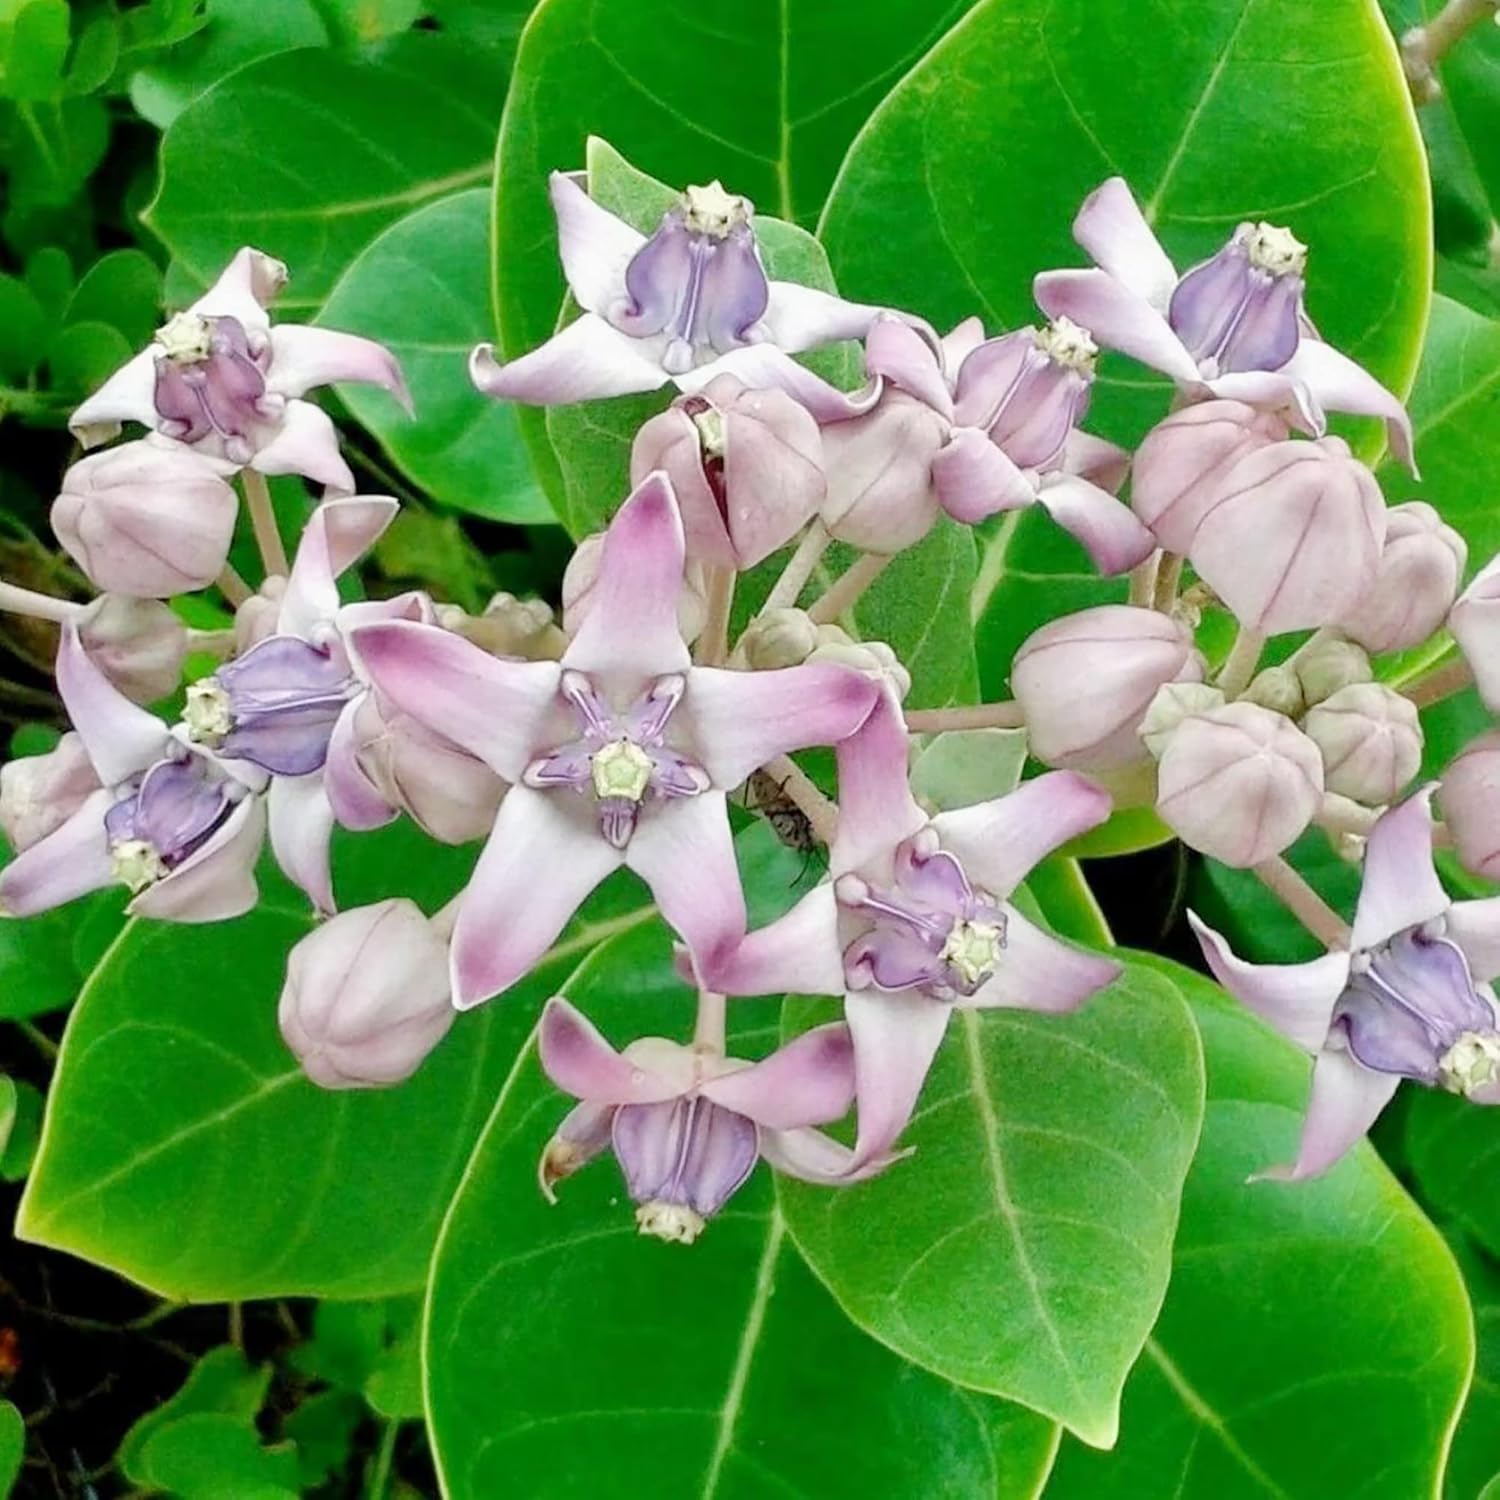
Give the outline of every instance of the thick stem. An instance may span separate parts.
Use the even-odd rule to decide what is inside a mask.
[[[236,608],[251,598],[254,592],[231,564],[226,561],[216,581],[218,586],[232,607]]]
[[[817,624],[825,624],[834,621],[854,605],[879,575],[893,560],[892,555],[865,553],[808,609],[809,617]]]
[[[400,1423],[398,1419],[389,1419],[383,1428],[380,1446],[372,1461],[365,1489],[366,1500],[383,1500],[389,1487]]]
[[[1177,603],[1185,559],[1180,555],[1168,553],[1163,555],[1162,561],[1157,573],[1152,607],[1159,612],[1171,614]]]
[[[808,819],[815,837],[825,845],[832,843],[837,823],[837,806],[827,798],[796,764],[788,756],[777,756],[763,768]]]
[[[716,566],[708,569],[706,612],[705,624],[697,642],[696,658],[699,662],[708,666],[720,666],[728,657],[728,631],[737,574],[733,568]]]
[[[699,991],[693,1044],[699,1049],[717,1055],[723,1055],[725,1048],[726,1026],[726,996],[720,993],[704,990]]]
[[[1265,644],[1266,637],[1241,626],[1232,647],[1221,668],[1215,683],[1229,700],[1242,693],[1253,677]]]
[[[1130,572],[1128,603],[1133,606],[1142,607],[1150,606],[1155,595],[1159,570],[1163,555],[1159,548]]]
[[[87,607],[75,602],[61,599],[0,580],[0,610],[21,615],[63,623],[75,617]]]
[[[977,705],[907,711],[905,717],[908,729],[914,733],[936,733],[953,730],[964,730],[986,728],[1018,728],[1024,726],[1024,716],[1018,703],[1013,701]]]
[[[235,631],[230,628],[215,630],[204,630],[189,628],[187,632],[188,650],[195,653],[206,653],[222,658],[230,654],[235,647]]]
[[[1253,872],[1288,908],[1306,928],[1328,948],[1348,950],[1352,935],[1348,926],[1286,861],[1278,856],[1253,866]]]
[[[285,576],[289,573],[288,559],[280,534],[267,482],[263,475],[252,469],[246,468],[241,471],[240,478],[254,535],[261,557],[266,577]]]
[[[1463,656],[1458,656],[1401,689],[1403,693],[1417,708],[1429,706],[1465,689],[1473,684],[1473,674]]]
[[[828,533],[819,520],[815,518],[808,527],[794,553],[763,604],[761,613],[774,609],[794,606],[831,541]]]
[[[1423,26],[1412,28],[1401,37],[1400,46],[1403,66],[1413,99],[1419,105],[1430,103],[1443,92],[1435,70],[1448,51],[1471,30],[1500,14],[1500,0],[1449,0],[1443,9]]]

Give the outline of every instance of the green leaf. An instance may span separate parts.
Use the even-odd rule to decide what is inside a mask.
[[[91,266],[72,292],[65,314],[66,322],[103,322],[119,330],[132,349],[146,345],[159,322],[162,303],[162,273],[144,252],[130,248],[108,252]]]
[[[1500,1476],[1500,1268],[1461,1235],[1450,1235],[1450,1243],[1462,1270],[1475,1325],[1476,1363],[1473,1379],[1453,1441],[1446,1468],[1443,1493],[1446,1500],[1464,1500],[1480,1494],[1492,1477]]]
[[[16,381],[27,376],[38,363],[48,327],[47,314],[29,287],[18,278],[0,272],[0,377]]]
[[[1437,1090],[1413,1089],[1406,1124],[1406,1150],[1422,1194],[1441,1213],[1451,1218],[1490,1254],[1500,1256],[1500,1203],[1489,1186],[1500,1158],[1500,1114]]]
[[[76,195],[103,158],[109,142],[109,117],[102,100],[93,96],[15,104],[16,125],[6,166],[10,174],[9,189],[12,210],[60,208]]]
[[[27,258],[25,270],[26,283],[49,317],[61,321],[74,289],[73,267],[68,252],[52,244],[38,250]]]
[[[340,386],[338,394],[406,476],[438,502],[495,520],[530,523],[553,520],[552,510],[531,472],[513,405],[482,396],[467,376],[467,356],[475,344],[491,336],[485,309],[489,270],[489,192],[475,188],[421,208],[386,229],[347,269],[318,317],[325,326],[362,334],[386,344],[402,361],[417,413],[414,421],[385,393],[366,386]]]
[[[347,46],[356,46],[376,42],[407,30],[428,8],[424,0],[316,0],[335,42]]]
[[[417,1419],[424,1415],[421,1363],[421,1304],[414,1298],[388,1304],[387,1341],[365,1378],[363,1392],[371,1407],[389,1420]]]
[[[365,1417],[364,1404],[357,1395],[342,1390],[327,1390],[306,1398],[282,1423],[283,1434],[295,1443],[301,1492],[305,1495],[345,1468],[352,1454],[355,1432]]]
[[[52,387],[60,391],[77,393],[81,396],[99,385],[134,354],[135,348],[117,326],[101,321],[71,322],[60,330],[47,348],[47,363]]]
[[[6,6],[9,14],[0,19],[0,93],[14,100],[29,102],[54,100],[62,96],[62,72],[70,42],[70,10],[66,0],[22,0],[18,7]]]
[[[782,1181],[779,1193],[795,1242],[853,1320],[909,1360],[971,1387],[1007,1397],[1056,1419],[1090,1443],[1107,1447],[1116,1438],[1120,1389],[1154,1322],[1166,1289],[1180,1189],[1197,1139],[1203,1086],[1198,1043],[1182,998],[1160,975],[1135,967],[1074,1015],[957,1011],[905,1139],[916,1155],[866,1184],[839,1194]]]
[[[18,1409],[8,1401],[0,1400],[0,1497],[8,1496],[20,1472],[24,1455],[26,1435],[24,1421]]]
[[[1066,1443],[1047,1491],[1048,1500],[1139,1500],[1145,1496],[1212,1496],[1214,1500],[1410,1499],[1436,1494],[1451,1428],[1468,1379],[1473,1346],[1462,1284],[1444,1243],[1367,1145],[1359,1147],[1324,1179],[1301,1184],[1246,1183],[1249,1174],[1293,1156],[1307,1094],[1307,1060],[1199,974],[1144,954],[1136,960],[1169,975],[1188,997],[1203,1040],[1208,1069],[1208,1103],[1203,1136],[1184,1194],[1171,1286],[1158,1324],[1125,1390],[1119,1447],[1107,1457]]]
[[[488,179],[504,80],[489,60],[429,33],[412,33],[383,48],[378,61],[352,60],[314,48],[265,58],[236,72],[184,110],[171,124],[162,143],[160,190],[144,217],[197,285],[213,282],[238,247],[247,242],[287,262],[293,277],[278,305],[285,310],[316,310],[352,261],[380,232],[417,207]]]
[[[387,1311],[384,1301],[333,1302],[325,1300],[315,1309],[312,1338],[293,1352],[293,1363],[302,1373],[346,1390],[359,1391],[379,1358],[385,1346]]]
[[[235,1417],[202,1412],[170,1423],[157,1430],[145,1443],[141,1457],[147,1485],[173,1493],[180,1500],[296,1500],[299,1494],[297,1456],[291,1443],[273,1449],[262,1447],[252,1426]]]
[[[569,1104],[551,1088],[528,1044],[504,1088],[452,1207],[434,1261],[425,1337],[431,1436],[446,1495],[461,1500],[514,1492],[539,1500],[584,1494],[606,1500],[642,1494],[754,1497],[776,1493],[815,1496],[1035,1496],[1045,1478],[1056,1436],[1051,1424],[998,1401],[968,1394],[902,1362],[850,1326],[792,1249],[762,1170],[688,1249],[639,1238],[613,1162],[603,1159],[561,1186],[558,1206],[548,1207],[535,1186],[536,1161]],[[657,927],[616,939],[586,962],[565,989],[619,1044],[645,1033],[681,1035],[690,1025],[691,994],[671,977],[667,934]],[[774,1008],[745,1000],[731,1010],[733,1048],[752,1056],[775,1046]]]
[[[44,1103],[42,1092],[28,1082],[0,1077],[0,1082],[4,1087],[4,1095],[0,1099],[0,1118],[4,1123],[0,1133],[0,1180],[15,1182],[25,1177],[31,1169],[38,1143]]]
[[[286,953],[309,928],[308,917],[267,904],[239,921],[193,928],[136,921],[129,924],[92,975],[70,1020],[52,1089],[41,1150],[19,1213],[18,1234],[103,1264],[167,1296],[203,1300],[296,1294],[359,1297],[409,1290],[422,1282],[434,1234],[491,1100],[536,1010],[578,956],[607,934],[644,916],[636,890],[613,884],[602,890],[552,956],[501,1002],[462,1018],[414,1078],[395,1090],[326,1092],[307,1082],[279,1037],[275,1018]],[[338,889],[345,906],[405,892],[433,910],[459,886],[473,855],[431,845],[405,823],[336,846]]]

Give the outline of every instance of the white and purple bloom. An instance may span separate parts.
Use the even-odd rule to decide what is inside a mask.
[[[929,817],[915,801],[908,786],[908,737],[898,704],[887,692],[858,732],[838,747],[839,818],[830,853],[830,876],[782,918],[748,935],[703,981],[728,994],[806,993],[843,995],[854,1047],[859,1127],[850,1169],[856,1172],[888,1155],[909,1118],[954,1009],[1005,1007],[1057,1013],[1071,1010],[1116,978],[1121,968],[1115,961],[1062,943],[1028,921],[1008,899],[1036,863],[1072,838],[1103,822],[1112,807],[1107,793],[1073,771],[1047,772],[1001,798]]]
[[[863,337],[879,310],[813,288],[767,278],[756,241],[750,200],[726,192],[718,182],[686,189],[649,239],[590,198],[578,174],[553,173],[548,182],[558,225],[560,256],[568,287],[584,313],[539,348],[502,366],[489,343],[477,346],[470,357],[470,374],[477,388],[491,396],[538,405],[555,405],[655,390],[669,381],[692,394],[723,373],[734,374],[748,386],[783,388],[821,419],[848,413],[850,400],[790,357],[828,343]]]
[[[1096,262],[1096,269],[1044,271],[1034,280],[1035,299],[1050,316],[1071,318],[1089,327],[1099,341],[1167,374],[1185,389],[1271,408],[1292,408],[1316,436],[1326,429],[1325,409],[1384,418],[1392,448],[1408,467],[1412,462],[1412,426],[1401,402],[1361,367],[1318,337],[1302,308],[1307,249],[1288,230],[1265,223],[1242,223],[1219,253],[1180,276],[1151,229],[1123,177],[1106,181],[1085,200],[1073,224],[1074,237]]]
[[[117,436],[124,421],[139,422],[152,430],[152,440],[185,445],[233,470],[248,466],[266,475],[299,474],[345,494],[354,490],[353,478],[339,451],[337,432],[325,412],[301,398],[313,387],[340,381],[378,384],[409,408],[410,400],[398,362],[381,344],[354,335],[310,326],[285,324],[272,328],[265,310],[288,279],[284,264],[244,246],[205,295],[158,330],[151,345],[128,361],[73,413],[69,426],[86,448]]]
[[[1296,1162],[1262,1175],[1289,1181],[1312,1177],[1328,1169],[1366,1133],[1404,1078],[1467,1096],[1478,1103],[1500,1103],[1500,1022],[1489,982],[1500,973],[1500,898],[1452,903],[1439,882],[1432,860],[1431,787],[1425,788],[1380,818],[1368,838],[1362,885],[1349,950],[1335,949],[1308,963],[1260,966],[1237,959],[1223,937],[1189,914],[1213,975],[1236,997],[1315,1058],[1307,1117]]]
[[[59,825],[25,849],[0,874],[0,906],[12,916],[32,915],[116,883],[132,892],[129,913],[185,922],[213,921],[236,916],[253,907],[257,898],[254,868],[265,832],[265,812],[257,791],[265,783],[262,772],[240,770],[174,736],[162,722],[119,693],[87,655],[72,623],[63,628],[56,669],[59,691],[98,783]]]
[[[849,1183],[884,1167],[883,1160],[860,1172],[849,1149],[814,1127],[845,1116],[854,1097],[854,1060],[849,1028],[839,1023],[809,1031],[756,1064],[657,1037],[640,1038],[618,1053],[585,1016],[560,996],[548,1002],[539,1028],[539,1053],[551,1082],[581,1101],[564,1119],[539,1160],[538,1175],[543,1194],[555,1202],[554,1185],[611,1148],[621,1168],[641,1232],[676,1243],[692,1243],[763,1158],[776,1170],[808,1181],[830,1184]]]
[[[669,482],[658,472],[638,486],[607,529],[588,610],[560,662],[497,660],[456,635],[411,623],[376,624],[356,631],[355,646],[380,695],[483,761],[511,784],[461,906],[452,949],[455,1005],[466,1009],[516,983],[546,951],[586,895],[612,871],[626,865],[647,881],[663,914],[701,963],[729,949],[744,932],[745,911],[726,810],[726,793],[775,756],[798,748],[836,743],[860,726],[878,692],[860,673],[830,663],[752,673],[692,665],[676,617],[685,561],[681,516]]]

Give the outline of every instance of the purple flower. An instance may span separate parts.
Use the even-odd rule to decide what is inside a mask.
[[[209,753],[184,744],[159,721],[115,689],[83,649],[75,625],[63,628],[56,669],[59,691],[98,783],[52,831],[32,844],[0,873],[0,905],[13,916],[32,915],[111,884],[124,884],[132,894],[129,913],[187,922],[211,921],[236,916],[253,906],[258,895],[253,870],[265,832],[265,812],[258,792],[265,778],[253,769],[242,774]]]
[[[125,364],[73,413],[69,426],[86,448],[115,437],[124,421],[140,422],[153,430],[153,440],[186,445],[233,468],[249,466],[266,475],[297,473],[345,494],[354,490],[353,478],[340,454],[336,430],[325,413],[300,397],[315,386],[344,381],[378,384],[409,408],[410,401],[398,362],[382,345],[354,335],[303,325],[271,326],[265,310],[288,279],[284,264],[245,246],[201,299],[158,329],[152,344]]]
[[[1099,341],[1169,375],[1185,389],[1272,408],[1293,407],[1315,436],[1326,429],[1325,408],[1384,418],[1392,448],[1409,467],[1413,459],[1410,421],[1400,401],[1361,367],[1318,338],[1301,308],[1307,249],[1285,229],[1264,223],[1242,223],[1217,255],[1179,277],[1122,177],[1106,181],[1086,199],[1073,224],[1074,237],[1096,262],[1096,269],[1051,271],[1040,274],[1033,285],[1037,301],[1050,316],[1072,318],[1089,327]]]
[[[1337,1161],[1369,1129],[1404,1077],[1485,1103],[1500,1103],[1500,1033],[1489,981],[1500,973],[1500,898],[1452,903],[1438,881],[1432,860],[1430,786],[1382,816],[1370,834],[1349,952],[1338,949],[1300,965],[1253,965],[1236,958],[1222,937],[1189,913],[1210,968],[1229,991],[1315,1058],[1308,1112],[1296,1162],[1262,1175],[1295,1181],[1320,1174]]]
[[[403,622],[362,627],[353,642],[376,689],[398,708],[481,759],[511,785],[463,901],[452,949],[455,1004],[466,1009],[516,983],[548,948],[586,895],[612,871],[626,864],[648,883],[663,914],[701,962],[731,947],[744,931],[745,912],[726,811],[726,793],[778,753],[836,742],[859,727],[878,691],[858,672],[827,663],[752,674],[692,665],[676,619],[685,559],[683,526],[670,483],[658,472],[648,477],[623,505],[607,531],[588,609],[561,662],[502,661],[439,629]]]
[[[822,1026],[801,1036],[754,1065],[654,1036],[636,1040],[619,1053],[567,999],[555,997],[548,1003],[540,1024],[539,1049],[544,1070],[559,1088],[579,1099],[543,1152],[537,1172],[543,1193],[553,1202],[555,1184],[610,1148],[620,1165],[641,1232],[678,1243],[691,1243],[749,1176],[759,1158],[788,1175],[820,1183],[849,1182],[880,1168],[859,1172],[848,1149],[813,1127],[846,1115],[854,1095],[854,1064],[849,1029],[841,1024]]]
[[[863,337],[879,310],[794,283],[768,280],[756,244],[750,200],[727,193],[719,183],[687,188],[649,239],[592,200],[581,184],[582,174],[551,174],[550,193],[558,224],[560,256],[570,291],[584,313],[537,350],[501,366],[490,344],[477,345],[470,358],[471,378],[487,395],[538,405],[555,405],[654,390],[671,379],[685,392],[697,392],[722,373],[734,374],[748,386],[783,388],[820,417],[849,412],[849,399],[789,357],[831,342]]]
[[[703,976],[705,984],[728,994],[842,993],[854,1047],[860,1130],[849,1169],[856,1172],[887,1157],[912,1111],[953,1009],[1011,1007],[1053,1012],[1069,1011],[1119,975],[1117,962],[1061,943],[1028,921],[1008,900],[1033,866],[1050,852],[1108,817],[1111,799],[1090,780],[1070,771],[1045,773],[1002,798],[928,817],[910,794],[907,777],[908,736],[897,703],[886,693],[858,732],[838,749],[840,807],[828,878],[782,918],[749,936]]]

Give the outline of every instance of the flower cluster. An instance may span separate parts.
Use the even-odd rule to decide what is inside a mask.
[[[74,729],[52,753],[4,768],[0,820],[18,855],[0,876],[4,910],[25,916],[114,882],[129,887],[132,912],[184,922],[230,918],[252,907],[261,841],[325,920],[292,952],[280,1006],[281,1030],[313,1079],[328,1087],[391,1085],[414,1071],[462,1012],[505,993],[539,963],[592,889],[623,867],[648,887],[699,1001],[690,1041],[635,1037],[618,1050],[562,996],[542,1014],[539,1056],[553,1083],[576,1099],[539,1165],[544,1192],[609,1147],[647,1233],[690,1242],[764,1157],[777,1171],[838,1187],[890,1167],[955,1008],[1069,1011],[1113,982],[1117,962],[1056,939],[1011,900],[1036,864],[1124,807],[1146,805],[1195,850],[1263,874],[1329,941],[1314,964],[1256,970],[1198,923],[1208,961],[1227,987],[1319,1057],[1298,1176],[1321,1170],[1363,1132],[1403,1075],[1487,1101],[1500,1095],[1500,1037],[1487,980],[1500,970],[1500,907],[1447,901],[1432,870],[1428,791],[1400,801],[1422,762],[1421,682],[1404,694],[1371,663],[1453,628],[1490,708],[1500,707],[1500,571],[1492,563],[1459,599],[1465,544],[1421,501],[1387,509],[1368,468],[1326,426],[1326,410],[1378,416],[1409,463],[1412,433],[1398,399],[1317,335],[1303,308],[1306,249],[1285,227],[1246,222],[1209,261],[1178,274],[1118,178],[1087,199],[1074,228],[1094,267],[1044,273],[1033,288],[1047,323],[988,336],[976,317],[940,337],[919,317],[769,277],[751,204],[715,184],[685,190],[648,235],[609,213],[574,175],[551,179],[563,268],[581,314],[541,347],[504,364],[486,344],[470,358],[474,384],[496,398],[551,405],[675,387],[677,395],[634,436],[629,493],[603,533],[580,541],[563,586],[563,617],[503,595],[480,617],[416,594],[343,603],[336,582],[381,535],[397,502],[357,495],[331,422],[304,394],[327,381],[367,380],[405,399],[397,361],[367,339],[267,321],[286,268],[251,248],[73,415],[86,445],[137,422],[149,431],[69,469],[52,515],[60,541],[104,595],[83,607],[7,590],[0,604],[62,621],[57,684]],[[1104,576],[1129,575],[1128,600],[1049,621],[1015,655],[1011,703],[906,712],[910,674],[887,643],[858,639],[850,610],[890,561],[946,516],[965,526],[1035,505],[1078,540]],[[465,891],[433,917],[403,898],[339,912],[328,860],[331,829],[370,830],[405,812],[439,841],[486,840]],[[731,833],[731,798],[768,782],[791,810],[797,841],[827,845],[827,875],[778,920],[751,930]],[[912,790],[912,742],[989,725],[1023,726],[1041,772],[1004,796],[931,803]],[[1172,377],[1178,399],[1133,455],[1085,431],[1101,349],[1129,355]],[[1439,796],[1458,855],[1480,874],[1500,871],[1500,730],[1461,755]],[[726,1053],[726,997],[789,992],[838,997],[844,1014],[753,1062]],[[217,584],[237,609],[217,670],[191,683],[174,725],[139,706],[175,687],[188,637],[162,599]],[[1281,853],[1313,823],[1330,830],[1367,873],[1353,933],[1306,901]],[[325,487],[288,564],[263,477],[285,473]],[[862,342],[864,383],[842,391],[795,357],[849,339]],[[226,564],[239,508],[237,474],[265,568],[253,593]],[[786,549],[760,610],[733,634],[735,579]],[[1236,643],[1212,668],[1194,634],[1206,609],[1234,617]],[[836,800],[788,757],[831,746]],[[834,541],[858,559],[803,607]],[[821,1129],[854,1112],[852,1146]]]

